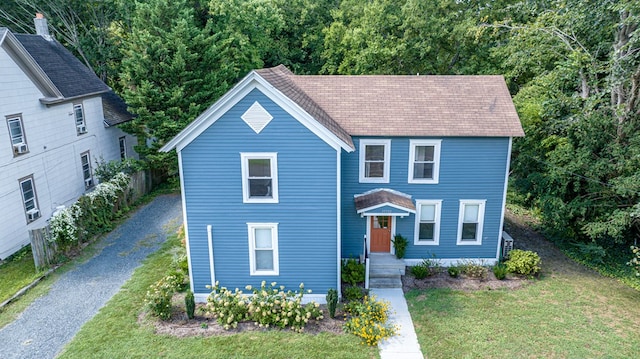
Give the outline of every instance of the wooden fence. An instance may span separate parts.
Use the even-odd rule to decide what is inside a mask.
[[[50,241],[49,237],[50,228],[47,224],[47,227],[35,229],[29,231],[32,251],[36,268],[38,270],[50,267],[58,263],[60,251],[55,241]],[[133,203],[152,190],[154,183],[154,175],[148,171],[140,171],[131,175],[131,180],[128,186],[129,190],[126,190],[124,197],[115,202],[119,204],[123,203],[129,205]],[[116,205],[113,210],[120,210],[120,206]]]

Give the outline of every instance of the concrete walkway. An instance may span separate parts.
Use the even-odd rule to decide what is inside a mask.
[[[389,317],[389,321],[396,324],[400,327],[398,334],[378,344],[380,351],[381,359],[423,359],[424,357],[421,352],[413,324],[403,292],[401,288],[375,289],[371,289],[372,294],[376,296],[378,300],[385,300],[391,303],[391,312]]]
[[[37,299],[13,322],[0,330],[0,358],[5,359],[19,358],[23,359],[36,358],[41,359],[54,358],[75,335],[82,325],[94,316],[98,311],[120,288],[131,276],[133,272],[149,254],[157,250],[165,239],[168,229],[182,223],[180,195],[165,195],[159,197],[136,212],[120,226],[103,238],[96,245],[99,250],[98,254],[89,260],[62,274],[52,286],[47,294]]]

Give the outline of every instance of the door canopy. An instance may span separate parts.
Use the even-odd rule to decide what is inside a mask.
[[[381,188],[376,189],[360,194],[354,196],[355,205],[357,213],[363,216],[398,216],[402,217],[417,213],[415,207],[410,195],[390,189]]]

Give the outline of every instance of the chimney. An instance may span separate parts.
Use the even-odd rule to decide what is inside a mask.
[[[46,18],[44,18],[44,15],[40,13],[36,13],[36,17],[34,19],[36,34],[41,36],[48,41],[52,41],[53,39],[50,35]]]

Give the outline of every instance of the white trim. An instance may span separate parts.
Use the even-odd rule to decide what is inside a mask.
[[[459,209],[458,229],[457,236],[457,245],[482,245],[482,240],[484,220],[484,216],[486,200],[460,200]],[[476,241],[462,241],[462,230],[463,226],[464,212],[466,205],[478,205],[478,225],[476,231]]]
[[[396,225],[397,221],[395,220],[394,216],[390,216],[391,225],[390,236],[390,253],[395,255],[395,248],[393,240],[394,240],[396,233]]]
[[[504,229],[504,219],[506,207],[506,202],[508,183],[509,174],[510,168],[510,163],[512,148],[512,137],[509,137],[508,151],[505,169],[504,189],[503,194],[502,206],[501,211],[500,224],[497,244],[496,259],[499,259],[502,251],[502,237],[503,239],[502,233]]]
[[[367,253],[371,253],[370,245],[371,239],[370,241],[371,235],[371,221],[372,217],[371,216],[367,216],[366,223],[366,232],[365,230],[366,236],[366,245]]]
[[[391,139],[360,139],[359,144],[359,183],[389,183],[390,178],[391,150]],[[365,177],[365,148],[370,145],[384,145],[384,152],[383,177],[379,177],[373,178],[369,177]]]
[[[341,298],[341,235],[342,231],[341,224],[341,151],[337,149],[336,154],[336,160],[337,172],[336,184],[337,206],[336,212],[337,216],[337,246],[336,250],[337,268],[337,278],[336,287],[338,294],[338,298]]]
[[[442,140],[410,140],[409,158],[408,183],[413,184],[439,184],[440,152],[441,144]],[[433,169],[433,179],[413,179],[414,168],[415,150],[416,146],[433,146],[434,148],[433,160],[434,164]]]
[[[194,298],[195,302],[200,303],[206,303],[210,293],[194,293]],[[191,285],[193,285],[192,283]]]
[[[215,277],[214,256],[213,250],[212,225],[207,225],[207,230],[208,250],[209,258],[210,272],[210,276],[212,285],[215,285],[216,281]]]
[[[441,210],[442,200],[416,200],[416,211],[414,233],[414,245],[429,245],[434,246],[439,245],[440,228],[441,220]],[[419,241],[419,232],[421,212],[422,205],[435,205],[434,222],[434,241]]]
[[[305,293],[302,299],[301,303],[306,304],[313,301],[319,304],[326,304],[326,293],[322,293],[318,294],[314,293],[309,294]],[[197,303],[203,303],[207,302],[207,298],[209,297],[210,293],[194,293],[194,298]],[[253,294],[251,293],[242,293],[250,298]]]
[[[498,260],[495,258],[448,258],[444,259],[436,258],[430,260],[437,262],[439,266],[448,267],[457,265],[461,263],[470,263],[479,264],[485,266],[491,266],[497,264]],[[413,266],[421,264],[424,260],[422,258],[418,259],[407,259],[403,259],[406,266]]]
[[[277,152],[257,152],[255,153],[240,153],[241,159],[242,186],[243,192],[243,203],[279,203],[278,179]],[[271,197],[250,197],[249,178],[249,172],[248,159],[270,159],[271,185],[272,185],[271,192]]]
[[[220,118],[231,108],[235,105],[254,89],[257,89],[296,119],[308,129],[332,147],[337,150],[341,148],[351,153],[355,150],[350,144],[346,143],[325,127],[298,105],[270,84],[255,71],[252,71],[240,81],[229,91],[223,95],[220,99],[201,114],[189,125],[176,136],[164,145],[159,151],[168,152],[175,148],[178,152],[184,148]]]
[[[403,211],[408,213],[383,213],[378,215],[400,216],[401,217],[407,216],[410,214],[414,214],[417,212],[413,210],[387,202],[385,202],[380,204],[362,209],[357,211],[358,214],[361,214],[362,217],[367,216],[377,215],[379,214],[367,213],[362,213],[368,211],[373,210],[387,206]]]
[[[185,245],[186,249],[189,272],[189,276],[190,290],[195,293],[194,288],[193,269],[190,250],[190,244],[188,227],[187,212],[187,204],[186,200],[184,180],[183,173],[183,168],[182,157],[181,152],[178,152],[178,156],[180,179],[181,195],[183,215],[183,222],[185,238]],[[214,282],[210,283],[214,285]],[[206,296],[205,299],[206,302]]]
[[[248,232],[249,250],[250,274],[252,276],[272,275],[276,276],[279,275],[279,267],[278,244],[278,223],[247,223]],[[273,270],[266,271],[264,270],[255,270],[255,232],[254,230],[259,228],[267,228],[271,230],[271,237],[273,256]]]

